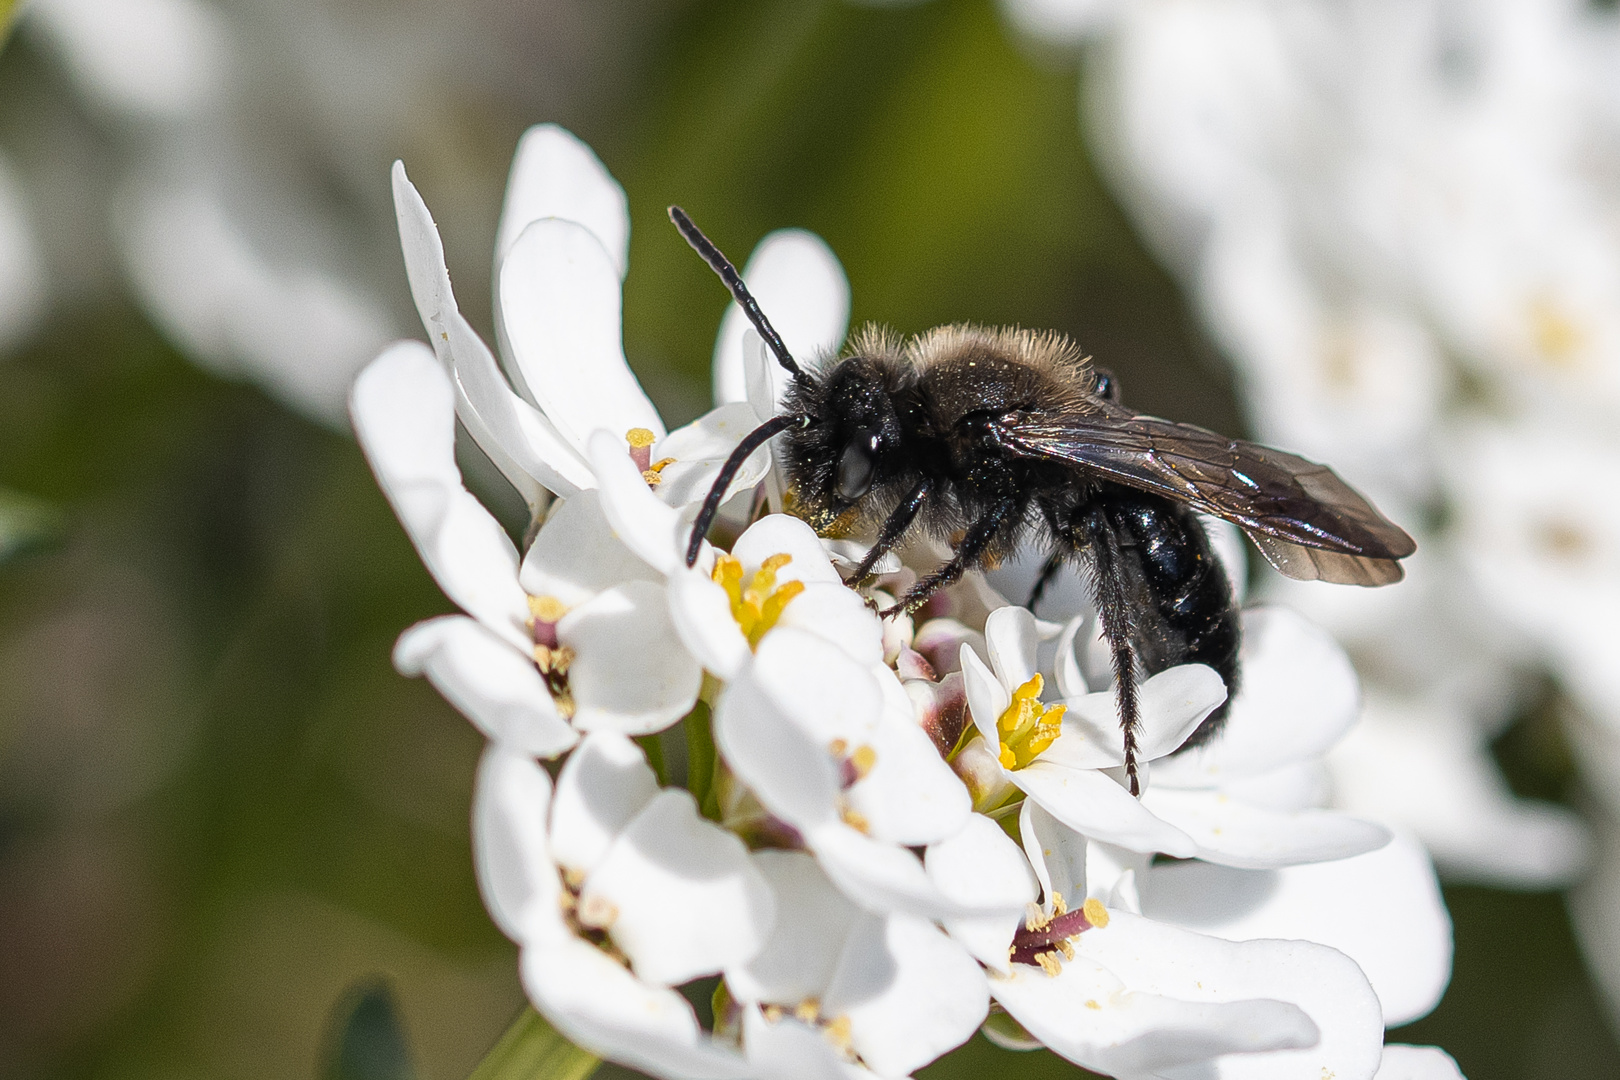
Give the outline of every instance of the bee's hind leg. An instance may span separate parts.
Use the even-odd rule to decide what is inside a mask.
[[[1123,734],[1124,762],[1131,794],[1140,796],[1140,787],[1136,754],[1139,717],[1138,689],[1135,678],[1136,656],[1131,643],[1132,619],[1123,572],[1120,540],[1101,507],[1093,504],[1082,511],[1075,522],[1076,539],[1082,541],[1090,556],[1095,602],[1103,635],[1110,649],[1115,685],[1117,707]]]
[[[885,618],[913,611],[922,606],[934,593],[956,582],[969,570],[978,568],[985,554],[1000,533],[1021,514],[1021,504],[1016,499],[1004,499],[969,527],[951,560],[916,583],[896,605],[880,613]]]

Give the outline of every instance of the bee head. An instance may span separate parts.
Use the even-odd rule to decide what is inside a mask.
[[[859,355],[840,360],[827,371],[795,379],[788,408],[811,419],[809,426],[785,435],[782,455],[796,496],[813,521],[829,522],[861,504],[870,492],[881,487],[899,471],[902,430],[885,367]]]

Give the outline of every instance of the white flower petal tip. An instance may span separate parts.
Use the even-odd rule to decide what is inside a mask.
[[[1001,0],[1001,6],[1007,17],[1019,31],[1041,41],[1058,46],[1073,46],[1082,43],[1106,28],[1121,6],[1121,0]]]
[[[598,430],[591,435],[587,447],[590,464],[596,475],[602,498],[602,509],[618,540],[660,575],[670,576],[684,569],[683,529],[680,514],[657,497],[648,486],[640,470],[630,456],[630,448],[624,437],[605,430]]]
[[[568,936],[559,913],[560,887],[549,849],[545,824],[553,790],[548,775],[530,758],[494,743],[487,747],[479,765],[473,805],[473,839],[475,867],[481,893],[495,923],[513,941],[560,940]]]
[[[517,752],[545,758],[555,757],[573,747],[579,736],[559,714],[554,701],[532,660],[470,618],[448,615],[416,625],[403,634],[396,645],[393,658],[397,670],[408,676],[425,675],[440,693],[489,738]]]
[[[527,224],[502,262],[499,284],[502,323],[514,362],[535,402],[568,441],[581,450],[592,432],[602,429],[621,436],[639,427],[662,437],[663,423],[626,363],[622,350],[620,281],[611,257],[595,234],[583,224],[550,217]]]
[[[1401,1044],[1387,1044],[1384,1049],[1382,1060],[1374,1080],[1465,1080],[1463,1073],[1452,1056],[1438,1047]]]
[[[517,583],[517,551],[498,523],[464,487],[454,460],[454,395],[448,378],[428,347],[412,341],[391,346],[359,375],[351,392],[351,412],[360,444],[382,488],[426,565],[447,596],[491,630],[520,649],[526,648],[527,598]]]
[[[800,229],[784,229],[767,235],[756,248],[743,270],[744,281],[800,365],[834,354],[845,337],[850,311],[850,289],[841,265],[829,247],[817,235]],[[743,312],[733,302],[725,312],[716,343],[713,363],[716,404],[749,401],[744,365],[744,336],[752,328]],[[786,375],[771,359],[772,398],[777,401],[787,384]],[[774,413],[774,408],[760,415],[763,420]]]
[[[1180,747],[1210,713],[1226,699],[1227,689],[1219,674],[1204,664],[1186,664],[1168,669],[1142,682],[1138,688],[1138,709],[1137,756],[1139,761],[1155,761],[1155,775],[1162,780],[1158,770],[1168,765],[1163,759]],[[1083,735],[1088,744],[1106,749],[1109,765],[1123,763],[1123,737],[1113,690],[1086,695],[1069,703],[1076,735]],[[1051,759],[1061,761],[1063,751],[1056,751]]]
[[[497,238],[495,258],[497,269],[528,224],[544,218],[561,218],[583,225],[595,235],[610,258],[620,280],[627,271],[630,224],[626,194],[590,147],[559,125],[547,123],[529,128],[520,140],[512,162]]]
[[[573,937],[550,945],[525,947],[519,962],[524,988],[537,1009],[573,1043],[605,1058],[669,1080],[744,1080],[754,1072],[740,1053],[703,1033],[689,1004],[675,991],[643,982],[596,947]]]

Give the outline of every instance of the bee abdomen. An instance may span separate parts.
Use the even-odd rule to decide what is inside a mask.
[[[1181,505],[1127,489],[1111,488],[1097,496],[1120,542],[1121,569],[1135,598],[1131,632],[1132,646],[1147,676],[1186,663],[1203,663],[1214,669],[1228,686],[1228,700],[1210,714],[1184,745],[1197,746],[1217,733],[1238,687],[1241,636],[1239,616],[1228,577],[1196,515]]]

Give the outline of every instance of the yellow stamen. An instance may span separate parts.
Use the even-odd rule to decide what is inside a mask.
[[[844,757],[848,749],[848,745],[847,741],[841,738],[835,738],[829,743],[828,748],[830,754],[836,757],[840,758]]]
[[[568,609],[558,598],[548,595],[528,597],[528,605],[531,616],[535,619],[547,623],[557,623]]]
[[[1045,929],[1050,923],[1050,919],[1037,904],[1031,902],[1027,905],[1024,924],[1027,931],[1034,932]]]
[[[741,562],[730,555],[718,555],[711,577],[727,591],[732,614],[752,648],[756,648],[763,637],[777,622],[789,602],[804,591],[804,584],[796,580],[777,584],[776,573],[791,561],[791,555],[780,553],[766,559],[745,586]]]
[[[877,757],[875,750],[870,745],[862,745],[856,749],[850,759],[854,769],[856,781],[862,779],[874,768]]]
[[[869,822],[861,813],[851,808],[846,807],[840,812],[841,821],[860,832],[865,833],[869,832]]]
[[[794,1016],[803,1023],[812,1024],[819,1020],[820,1012],[819,1000],[812,998],[807,998],[794,1009]]]
[[[1061,731],[1061,720],[1067,708],[1062,704],[1043,706],[1039,699],[1044,685],[1043,677],[1039,673],[1013,691],[1011,703],[996,721],[1000,742],[999,760],[1005,769],[1023,769],[1056,740]]]
[[[847,1016],[839,1016],[826,1024],[823,1030],[827,1039],[842,1051],[848,1051],[852,1045],[852,1039],[851,1022]]]
[[[649,447],[656,441],[656,435],[649,429],[639,427],[628,430],[625,437],[630,446],[637,449]]]
[[[1088,898],[1083,906],[1083,910],[1086,918],[1094,928],[1102,928],[1108,925],[1110,918],[1105,906],[1097,898]]]
[[[1035,955],[1035,960],[1047,975],[1056,978],[1061,972],[1061,966],[1055,955],[1049,952],[1043,952]]]

